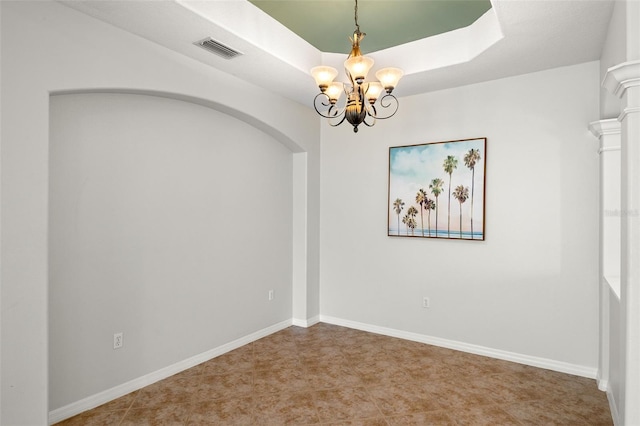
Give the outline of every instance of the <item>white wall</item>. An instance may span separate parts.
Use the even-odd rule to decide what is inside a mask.
[[[621,332],[620,303],[620,298],[611,291],[609,294],[609,304],[607,312],[609,316],[609,329],[606,338],[609,351],[608,364],[608,391],[610,395],[610,403],[613,412],[619,414],[625,381],[621,350],[624,346],[624,337]]]
[[[445,339],[572,365],[596,375],[598,350],[598,159],[595,144],[586,125],[598,118],[599,64],[594,62],[400,99],[400,111],[391,120],[378,122],[374,129],[363,128],[355,135],[347,125],[334,129],[322,126],[321,211],[321,315]],[[387,237],[387,197],[388,147],[487,136],[486,219],[486,238],[484,242]],[[431,298],[431,309],[421,308],[423,295]]]
[[[600,60],[600,82],[603,79],[607,69],[626,61],[627,39],[626,40],[627,24],[626,1],[615,1],[607,33]],[[613,118],[618,116],[620,112],[620,103],[618,98],[603,87],[601,87],[600,110],[600,118]]]
[[[97,94],[54,96],[51,103],[49,238],[50,410],[58,408],[235,340],[266,326],[291,319],[292,153],[285,146],[245,123],[202,106],[163,98],[135,95]],[[124,332],[125,346],[117,352],[112,349],[113,332]],[[273,288],[277,297],[271,303],[266,295]]]
[[[0,423],[14,425],[46,424],[48,412],[48,291],[49,99],[51,93],[106,91],[148,93],[188,100],[205,105],[238,118],[276,139],[292,151],[308,153],[308,205],[318,205],[319,195],[319,164],[319,129],[317,117],[313,111],[195,61],[74,11],[57,2],[4,2],[0,3],[2,64],[1,77],[1,185],[2,202],[0,211],[2,236],[0,285],[1,299],[1,337],[0,372],[1,392]],[[318,245],[318,214],[309,214],[307,226],[309,253]],[[317,257],[308,256],[307,271],[317,271]],[[309,276],[307,284],[312,292],[317,290],[317,276]],[[248,324],[243,323],[235,332],[245,331]],[[261,328],[269,326],[267,317]],[[317,293],[309,297],[317,301]]]
[[[621,155],[622,163],[618,164],[618,169],[621,173],[618,189],[621,193],[621,215],[617,217],[620,247],[614,251],[605,245],[605,259],[617,258],[618,262],[617,269],[622,271],[619,296],[610,293],[610,303],[604,305],[603,318],[602,346],[608,350],[608,357],[603,357],[608,371],[607,391],[614,419],[622,424],[636,424],[640,418],[637,402],[640,391],[640,381],[638,377],[638,306],[637,297],[627,297],[638,289],[637,276],[627,272],[633,268],[637,271],[637,260],[625,252],[625,247],[631,247],[637,243],[637,235],[627,231],[632,222],[624,212],[633,211],[630,207],[637,196],[627,190],[635,188],[637,163],[633,156],[637,142],[637,125],[628,125],[637,108],[638,98],[628,90],[624,100],[613,94],[610,88],[605,88],[603,83],[601,90],[600,111],[600,119],[619,119],[622,129],[620,139],[622,147]],[[632,0],[616,1],[601,55],[600,66],[600,80],[603,81],[608,69],[640,59],[640,3]],[[632,81],[637,75],[624,76],[630,80],[625,85]]]
[[[640,41],[638,36],[640,21],[640,7],[636,0],[616,0],[614,4],[612,14],[600,59],[600,81],[602,81],[609,68],[629,61],[640,59]],[[600,118],[604,119],[617,117],[621,113],[620,99],[602,86],[600,105]]]
[[[624,386],[624,369],[622,365],[622,349],[625,344],[620,332],[621,319],[620,314],[620,299],[612,290],[609,294],[609,303],[604,306],[604,314],[607,318],[602,319],[609,325],[601,337],[604,345],[608,346],[608,365],[604,366],[608,373],[608,388],[614,415],[619,412]],[[603,80],[608,68],[617,65],[626,61],[626,16],[626,2],[616,0],[601,56],[599,80]],[[612,249],[605,245],[608,250],[605,255],[602,274],[611,273],[611,271],[620,271],[620,217],[604,217],[608,231],[619,233],[612,238],[605,233],[604,237],[617,243],[618,247]],[[602,195],[607,199],[613,198],[619,207],[620,201],[620,156],[615,153],[605,153],[609,170],[617,171],[618,181],[609,183],[604,189],[609,192]],[[617,118],[621,111],[620,100],[608,90],[601,86],[600,111],[600,118]],[[611,163],[612,159],[618,159],[617,166]],[[617,186],[617,194],[611,194]],[[609,266],[614,262],[618,264]]]

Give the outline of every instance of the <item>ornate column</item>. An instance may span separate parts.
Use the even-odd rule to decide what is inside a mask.
[[[590,123],[589,129],[600,141],[598,152],[600,156],[599,166],[600,186],[599,190],[600,218],[600,260],[599,264],[600,284],[600,304],[599,309],[600,319],[599,360],[597,381],[599,389],[603,391],[610,391],[609,379],[610,351],[610,303],[614,300],[619,303],[620,287],[620,192],[621,160],[620,156],[621,144],[621,123],[616,119],[606,119]]]
[[[622,111],[618,119],[621,124],[621,262],[620,286],[621,320],[620,329],[623,342],[622,361],[625,380],[620,410],[622,424],[640,424],[640,349],[640,61],[636,60],[623,63],[608,69],[603,82],[604,87],[621,99]]]

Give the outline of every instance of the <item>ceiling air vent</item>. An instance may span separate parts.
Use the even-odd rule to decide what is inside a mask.
[[[214,40],[209,37],[205,39],[193,43],[213,53],[226,59],[230,59],[243,54],[219,42]]]

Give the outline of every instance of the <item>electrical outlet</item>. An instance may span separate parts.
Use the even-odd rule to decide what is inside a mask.
[[[270,301],[274,300],[274,290],[269,290],[268,295],[268,300]]]
[[[430,299],[427,297],[423,297],[423,305],[422,303],[423,308],[430,308]]]
[[[123,333],[121,332],[117,333],[116,332],[113,336],[113,348],[116,349],[121,348],[123,345]]]

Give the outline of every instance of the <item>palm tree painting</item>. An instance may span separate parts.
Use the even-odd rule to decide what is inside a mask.
[[[408,210],[407,209],[407,214],[409,217],[408,223],[407,224],[410,229],[411,227],[411,231],[412,235],[414,234],[414,230],[417,225],[417,223],[415,219],[416,214],[417,215],[418,211],[414,206],[410,206]]]
[[[449,174],[448,203],[448,224],[447,233],[450,238],[450,221],[451,209],[450,205],[451,197],[451,180],[453,171],[457,168],[458,161],[456,157],[452,155],[448,155],[443,164],[444,171]]]
[[[393,206],[395,211],[398,217],[398,235],[400,235],[400,224],[399,226],[400,220],[400,214],[404,207],[404,202],[399,198],[398,198],[394,201]]]
[[[459,228],[460,238],[462,238],[462,204],[467,200],[469,196],[469,192],[468,187],[464,187],[463,185],[458,185],[455,189],[453,193],[454,198],[459,201],[460,207],[460,223]]]
[[[406,213],[402,220],[402,223],[406,225],[406,234],[409,235],[409,226],[410,216],[407,214]]]
[[[417,223],[414,217],[410,217],[409,222],[408,220],[408,225],[411,230],[411,234],[413,237],[414,233],[414,230],[417,225]]]
[[[472,172],[471,187],[471,214],[470,218],[471,238],[473,238],[473,215],[474,193],[475,169],[476,164],[481,158],[478,149],[474,149],[472,148],[465,154],[464,159],[465,166],[469,168]]]
[[[431,236],[431,210],[434,210],[436,207],[436,203],[431,199],[427,198],[426,202],[425,203],[425,209],[427,210],[428,214],[428,235]]]
[[[422,188],[420,189],[419,189],[415,199],[416,203],[420,206],[421,226],[422,230],[422,236],[424,237],[423,211],[426,207],[427,200],[427,195],[426,191]]]
[[[411,235],[415,234],[414,233],[414,230],[417,225],[417,223],[414,217],[412,214],[414,210],[417,214],[417,210],[413,207],[411,207],[407,212],[401,221],[405,224],[406,228],[406,233],[408,237],[409,233],[409,229],[411,229]],[[410,209],[414,209],[413,211]]]
[[[431,191],[435,198],[436,223],[435,230],[437,237],[438,229],[438,198],[442,191],[442,188],[444,184],[443,180],[439,178],[434,178],[429,185]]]
[[[388,228],[388,235],[418,238],[437,238],[485,241],[485,230],[486,138],[460,140],[393,147],[389,147]],[[447,198],[447,230],[439,220],[439,196],[446,192]],[[451,208],[451,196],[458,202],[458,207]],[[432,222],[431,210],[435,210],[435,221]]]

